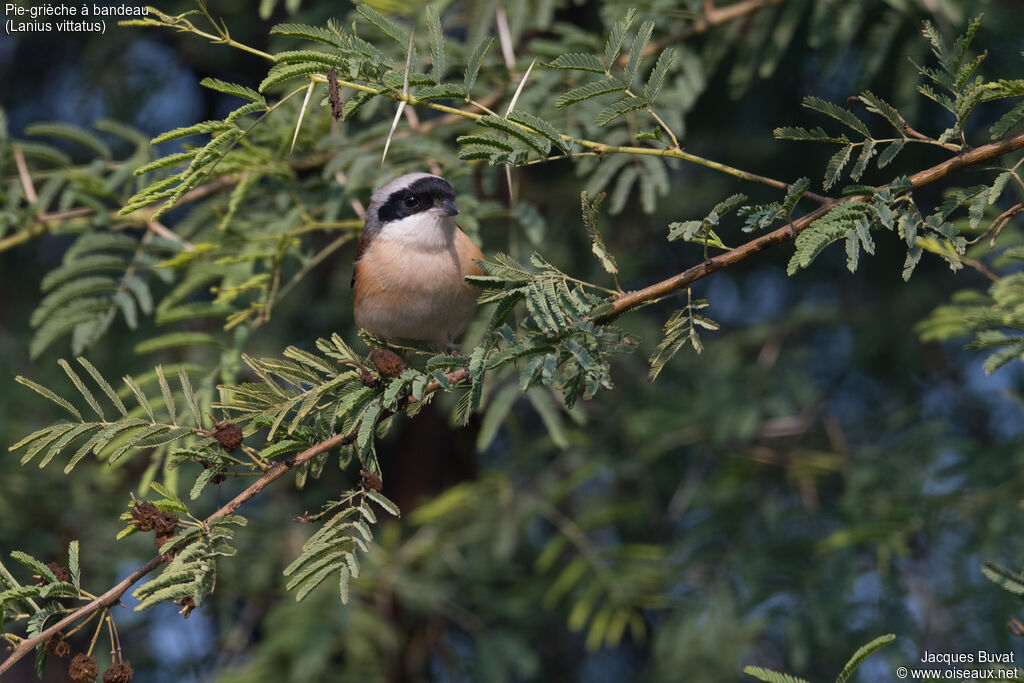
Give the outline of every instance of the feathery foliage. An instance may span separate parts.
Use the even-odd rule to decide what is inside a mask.
[[[933,138],[910,127],[911,113],[864,88],[847,108],[812,95],[803,100],[822,126],[776,128],[775,137],[836,146],[822,171],[826,198],[809,191],[810,180],[772,181],[684,152],[686,118],[719,69],[735,95],[778,68],[806,19],[809,37],[836,63],[858,33],[856,9],[821,0],[796,0],[749,15],[743,40],[709,20],[706,46],[677,38],[696,27],[655,4],[633,9],[606,3],[603,34],[568,25],[543,9],[509,11],[509,36],[488,36],[495,6],[465,8],[467,26],[450,25],[456,16],[431,5],[421,17],[397,18],[385,4],[359,5],[349,18],[315,26],[289,20],[271,28],[273,55],[239,44],[202,1],[194,12],[124,22],[189,32],[268,60],[267,72],[244,84],[205,76],[200,84],[234,102],[229,114],[146,138],[123,124],[98,122],[96,133],[58,123],[34,123],[25,135],[58,139],[58,145],[12,139],[0,111],[0,163],[6,171],[0,237],[74,232],[60,264],[42,278],[43,297],[31,317],[33,359],[69,337],[74,357],[98,345],[120,316],[130,330],[157,328],[135,343],[134,352],[176,360],[114,388],[87,359],[59,362],[71,385],[53,389],[21,376],[17,380],[69,414],[12,445],[24,463],[62,460],[68,473],[90,453],[105,463],[147,458],[140,489],[156,491],[155,509],[176,519],[157,542],[165,566],[159,576],[134,591],[141,610],[169,600],[196,607],[209,597],[243,516],[194,517],[173,486],[178,470],[193,476],[188,505],[205,505],[204,492],[235,478],[266,483],[286,469],[301,488],[335,462],[344,478],[362,481],[302,520],[321,523],[283,573],[299,602],[330,577],[347,604],[356,579],[374,591],[382,557],[399,558],[391,531],[372,541],[380,508],[397,518],[400,509],[374,486],[387,476],[376,447],[401,412],[411,418],[434,400],[463,425],[480,414],[479,451],[521,436],[504,426],[530,414],[558,461],[528,486],[492,472],[454,487],[418,508],[412,521],[433,533],[416,562],[459,564],[467,537],[507,563],[518,548],[544,582],[534,597],[560,615],[589,651],[644,640],[680,582],[677,560],[664,546],[602,536],[611,521],[626,537],[643,496],[612,507],[592,491],[608,487],[596,465],[574,469],[591,400],[620,383],[617,357],[641,347],[633,328],[618,322],[625,284],[643,279],[620,235],[600,230],[601,213],[662,210],[672,187],[669,171],[684,160],[786,192],[775,201],[754,204],[738,192],[720,200],[702,219],[671,222],[667,236],[673,253],[727,249],[746,233],[789,229],[795,236],[790,275],[810,267],[834,243],[842,240],[851,272],[885,229],[906,244],[903,279],[909,279],[926,251],[959,268],[987,269],[972,243],[995,237],[1015,214],[1004,206],[1021,181],[1017,166],[979,166],[970,187],[950,186],[933,207],[902,150],[921,145],[949,160],[971,148],[972,116],[984,102],[1007,100],[1009,109],[989,116],[988,136],[1002,140],[1024,120],[1020,81],[984,78],[971,49],[979,19],[952,45],[928,23],[920,93],[948,110],[950,127]],[[338,334],[261,358],[249,354],[274,315],[307,305],[289,298],[307,275],[356,241],[363,199],[385,180],[428,165],[460,187],[461,227],[477,237],[484,222],[508,224],[511,246],[479,264],[482,315],[464,355],[388,340],[402,367],[387,373]],[[1018,311],[1024,280],[1000,270],[987,294],[963,292],[919,327],[924,340],[973,335],[972,347],[990,349],[988,372],[1024,355]],[[580,178],[582,227],[564,239],[589,245],[604,285],[578,277],[549,244],[548,207],[521,200],[515,168],[559,162],[573,165]],[[78,542],[67,549],[71,582],[58,581],[49,566],[21,552],[12,556],[46,582],[26,587],[0,565],[0,612],[5,620],[27,618],[30,637],[66,611],[57,598],[82,599]],[[649,359],[648,380],[657,380],[685,346],[702,351],[701,330],[717,330],[711,302],[686,287],[686,304],[670,310]],[[887,6],[865,42],[865,71],[879,72],[911,10]],[[838,678],[843,683],[888,636],[859,649]],[[1022,584],[1015,573],[986,564],[985,574],[1013,592]],[[132,500],[121,539],[139,533],[142,502]],[[766,682],[803,680],[754,666],[745,672]],[[1012,245],[992,268],[1014,268],[1024,256]],[[687,507],[691,491],[680,488],[670,506]],[[800,223],[809,201],[821,207],[814,220]],[[27,164],[28,184],[15,164],[15,149]],[[737,418],[730,439],[756,421]],[[134,150],[120,158],[111,134]],[[665,439],[692,439],[671,425]],[[266,0],[259,12],[270,17],[276,3]],[[416,116],[395,117],[395,102]],[[480,196],[463,198],[474,181]],[[158,159],[153,145],[170,146]]]

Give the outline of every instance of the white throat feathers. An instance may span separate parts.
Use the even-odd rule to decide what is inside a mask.
[[[393,241],[414,249],[433,252],[448,250],[453,242],[456,230],[455,219],[451,216],[439,215],[430,210],[407,216],[383,225],[375,239]]]

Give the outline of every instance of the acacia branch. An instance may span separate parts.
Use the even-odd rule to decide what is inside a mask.
[[[624,312],[660,297],[686,288],[695,281],[771,247],[791,240],[817,220],[839,205],[850,201],[866,199],[862,196],[852,196],[830,201],[773,232],[760,236],[724,253],[711,258],[678,274],[642,289],[621,295],[612,301],[613,309],[596,318],[596,322],[604,322]],[[1007,138],[966,151],[948,160],[910,176],[911,189],[918,189],[969,167],[995,159],[1024,147],[1024,132],[1013,137]]]
[[[71,624],[101,609],[115,605],[128,589],[165,562],[169,561],[169,556],[157,555],[105,593],[92,600],[35,636],[21,640],[16,649],[0,666],[1,676],[18,661],[47,639]],[[336,447],[350,444],[356,439],[360,426],[358,422],[349,432],[335,435],[310,447],[293,457],[274,463],[252,484],[204,520],[204,525],[233,513],[243,504],[257,495],[270,484],[298,466]],[[452,385],[467,379],[469,373],[467,368],[460,368],[444,375]],[[424,389],[424,396],[434,393],[442,386],[436,379],[428,382]],[[394,411],[384,411],[379,419],[383,420],[392,415]],[[409,397],[406,403],[412,403],[416,400]]]

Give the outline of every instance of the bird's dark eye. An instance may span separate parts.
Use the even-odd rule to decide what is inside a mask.
[[[405,206],[409,208],[415,208],[419,203],[419,201],[415,195],[411,194],[405,196],[404,201]]]

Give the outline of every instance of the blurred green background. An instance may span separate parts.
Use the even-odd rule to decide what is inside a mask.
[[[722,329],[706,335],[703,355],[684,350],[649,384],[645,359],[653,350],[672,302],[644,308],[620,321],[644,340],[640,353],[620,359],[614,370],[615,387],[566,416],[543,419],[529,400],[519,398],[488,447],[478,453],[479,418],[467,429],[449,428],[444,406],[396,428],[380,447],[389,495],[403,505],[403,520],[382,525],[352,606],[342,607],[330,585],[297,605],[280,577],[308,531],[291,520],[353,483],[332,469],[301,491],[279,483],[247,507],[251,525],[238,534],[239,557],[221,562],[217,593],[185,622],[167,605],[142,614],[115,612],[136,681],[734,681],[747,663],[779,669],[814,680],[830,680],[857,646],[882,633],[896,633],[896,643],[865,662],[858,681],[892,680],[895,667],[915,663],[922,652],[1023,651],[1005,625],[1020,607],[979,572],[983,560],[1018,567],[1021,559],[1022,372],[1018,362],[986,377],[977,352],[919,341],[913,327],[959,288],[986,286],[983,276],[926,258],[909,284],[900,278],[904,252],[895,238],[878,240],[878,253],[851,276],[837,247],[795,277],[785,276],[790,245],[768,251],[694,285]],[[952,37],[979,11],[987,14],[975,45],[988,51],[985,74],[1010,78],[1021,76],[1024,10],[1018,0],[867,0],[839,3],[785,1],[685,40],[698,65],[685,84],[693,105],[671,114],[689,152],[789,181],[807,175],[816,191],[830,149],[771,139],[776,125],[818,125],[799,104],[808,93],[839,102],[867,87],[897,105],[919,130],[942,132],[941,112],[914,91],[913,60],[928,60],[919,24],[929,18]],[[87,126],[101,116],[124,120],[150,135],[226,114],[234,101],[197,85],[207,75],[256,87],[268,68],[259,58],[182,33],[108,25],[106,35],[0,35],[0,100],[14,137],[35,120],[60,120]],[[68,478],[57,468],[20,467],[15,455],[0,457],[0,548],[57,560],[70,539],[82,540],[83,582],[97,592],[152,555],[148,538],[114,542],[118,518],[148,463],[138,458],[113,467],[85,462]],[[71,237],[47,234],[0,255],[0,443],[7,445],[57,417],[56,409],[13,382],[18,373],[50,386],[65,382],[55,360],[70,355],[64,340],[30,363],[28,323],[43,275],[58,263]],[[777,193],[680,162],[670,168],[670,192],[648,216],[635,195],[601,224],[627,289],[649,284],[700,262],[700,247],[664,242],[668,221],[698,218],[733,191],[769,202]],[[520,196],[538,207],[545,221],[534,235],[503,218],[481,222],[484,253],[535,247],[569,273],[600,282],[575,201],[594,169],[557,162],[515,170]],[[246,350],[256,356],[338,332],[353,339],[349,282],[354,243],[331,257],[302,281]],[[602,592],[651,595],[616,647],[588,648],[586,629],[573,630],[573,612],[587,591],[559,595],[552,587],[574,557],[586,558]],[[214,0],[209,4],[237,40],[261,49],[285,49],[268,28],[283,20],[316,24],[351,12],[346,2],[263,3],[262,19],[250,1]],[[508,5],[528,60],[530,39],[545,40],[545,16],[598,34],[627,4],[557,1]],[[88,357],[109,376],[146,371],[159,359],[130,353],[153,326],[132,332],[119,321]],[[690,24],[702,3],[640,2],[640,12],[666,17],[657,36]],[[452,40],[464,39],[468,3],[445,4],[442,18]],[[902,168],[919,170],[944,158],[928,149],[906,151]],[[501,200],[503,171],[484,167],[477,188]],[[235,482],[201,500],[210,509],[234,495]],[[34,679],[29,661],[8,677]],[[737,229],[721,237],[732,246],[745,239]],[[192,6],[180,1],[160,6],[171,14]],[[552,550],[552,538],[583,537]],[[56,664],[46,680],[66,680]],[[196,472],[180,473],[185,492]],[[869,170],[867,183],[891,179]],[[970,130],[988,129],[983,113]]]

